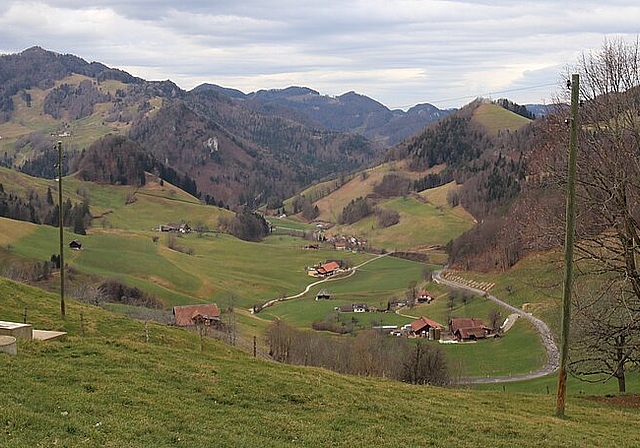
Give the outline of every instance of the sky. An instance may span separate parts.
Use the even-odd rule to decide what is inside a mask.
[[[90,62],[96,61],[148,80],[171,80],[187,91],[206,82],[247,92],[304,85],[331,97],[352,91],[368,96],[393,109],[407,109],[417,104],[430,103],[442,109],[463,106],[477,97],[494,99],[507,98],[518,103],[552,103],[580,54],[598,51],[607,40],[637,41],[640,30],[640,2],[621,0],[459,0],[338,0],[59,0],[27,1],[2,0],[0,7],[0,54],[17,53],[36,45],[55,52],[73,54]]]

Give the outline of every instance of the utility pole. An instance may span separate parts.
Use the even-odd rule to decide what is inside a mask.
[[[64,250],[63,227],[64,220],[63,219],[62,186],[62,142],[58,141],[57,145],[58,153],[58,191],[59,213],[59,250],[60,272],[60,300],[61,316],[64,318],[66,314],[65,306],[64,291]]]
[[[573,277],[573,255],[575,227],[575,198],[576,164],[578,145],[577,133],[578,129],[579,79],[579,74],[573,74],[571,81],[571,102],[570,131],[566,211],[565,256],[565,268],[563,288],[563,300],[560,357],[556,410],[556,416],[564,417],[566,393],[567,367],[569,344],[569,339],[571,304]]]

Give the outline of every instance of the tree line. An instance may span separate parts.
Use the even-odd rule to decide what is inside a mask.
[[[413,384],[447,385],[451,383],[451,379],[444,353],[440,347],[422,340],[410,341],[405,338],[391,337],[374,330],[362,330],[353,338],[329,338],[319,333],[299,330],[277,319],[267,328],[266,337],[270,355],[277,361],[290,364],[323,367],[339,373],[389,378]]]
[[[52,191],[49,187],[44,197],[33,189],[24,196],[10,191],[5,191],[4,186],[0,182],[0,216],[12,219],[54,226],[59,226],[59,205],[54,202]],[[72,203],[68,197],[62,204],[64,226],[73,228],[74,233],[85,234],[86,228],[90,226],[92,218],[87,198],[79,203]]]

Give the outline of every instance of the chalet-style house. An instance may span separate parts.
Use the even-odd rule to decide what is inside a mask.
[[[433,298],[430,292],[426,290],[420,290],[418,294],[417,301],[420,303],[430,303],[433,299]]]
[[[433,332],[437,329],[439,334],[444,327],[440,324],[432,320],[425,317],[422,317],[417,320],[412,322],[410,325],[412,333],[417,336],[422,337],[429,337],[430,331],[433,336]],[[430,338],[433,339],[433,337]]]
[[[336,261],[330,261],[316,267],[308,272],[309,275],[315,277],[328,277],[336,274],[340,269],[340,264]]]
[[[484,325],[481,319],[477,318],[452,318],[449,322],[449,331],[457,340],[462,341],[476,340],[485,338],[493,333],[492,329]]]
[[[212,303],[210,304],[202,304],[179,306],[173,307],[173,313],[176,326],[189,327],[198,325],[213,326],[219,325],[220,321],[220,312],[216,304]]]

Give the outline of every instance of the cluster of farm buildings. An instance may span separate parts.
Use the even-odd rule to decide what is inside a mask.
[[[447,327],[424,316],[412,322],[401,327],[395,326],[381,326],[372,328],[377,330],[387,332],[391,335],[397,336],[426,338],[430,340],[449,341],[473,341],[495,336],[495,332],[484,324],[480,318],[454,318],[450,319]],[[173,313],[175,325],[183,327],[193,327],[202,326],[221,327],[220,311],[215,303],[178,306],[173,307]],[[370,308],[365,304],[353,304],[336,307],[337,312],[347,312],[360,313],[369,312]],[[319,295],[328,293],[320,291]]]
[[[496,336],[496,334],[493,329],[485,325],[481,319],[475,318],[451,318],[446,327],[435,321],[425,317],[421,317],[412,322],[401,327],[391,325],[374,327],[375,330],[383,331],[395,336],[414,338],[416,337],[443,342],[469,342]]]
[[[435,321],[425,317],[421,317],[414,321],[401,327],[393,325],[378,326],[373,328],[395,336],[416,337],[423,337],[431,340],[452,341],[472,341],[496,336],[496,332],[491,328],[485,325],[480,318],[450,318],[447,327]],[[363,303],[355,303],[335,307],[334,310],[340,313],[359,313],[383,311]],[[417,301],[423,303],[429,303],[433,300],[430,291],[423,290],[418,293]],[[326,290],[321,290],[316,296],[315,300],[330,300],[330,293]]]
[[[356,236],[350,235],[341,235],[339,234],[326,236],[326,231],[330,225],[326,223],[318,223],[313,235],[313,239],[318,242],[325,242],[333,246],[337,250],[345,250],[358,251],[365,250],[368,242],[366,240]]]

